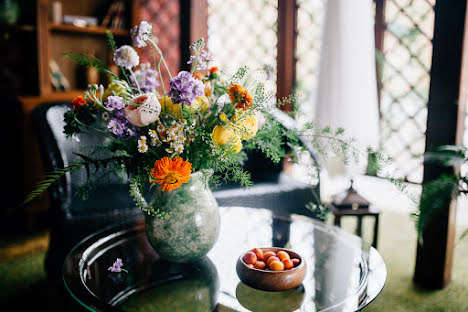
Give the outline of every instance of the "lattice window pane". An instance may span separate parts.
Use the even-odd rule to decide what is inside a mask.
[[[386,154],[393,158],[396,165],[406,175],[410,181],[421,182],[423,170],[420,157],[424,152],[427,115],[427,108],[430,80],[430,70],[432,54],[432,40],[434,21],[434,10],[435,0],[386,0],[385,19],[387,26],[384,39],[384,60],[382,76],[381,105],[381,147]]]
[[[178,1],[171,1],[159,0],[147,1],[141,0],[140,4],[141,10],[141,19],[152,22],[155,39],[163,52],[166,61],[172,73],[175,74],[179,70],[180,64],[180,49],[179,45],[180,39],[180,7]],[[142,58],[142,62],[154,63],[154,51],[149,45],[145,48],[141,49]],[[168,79],[166,80],[166,89],[168,86]],[[167,77],[163,70],[163,76],[167,78]]]
[[[271,69],[271,78],[266,85],[267,90],[276,93],[277,53],[277,25],[278,15],[277,0],[208,0],[209,9],[208,26],[208,48],[214,56],[215,64],[228,73],[232,73],[242,66],[247,66],[252,70],[262,69],[266,66]]]
[[[296,60],[296,81],[295,92],[299,94],[302,98],[301,103],[301,109],[307,116],[311,116],[313,107],[312,103],[316,97],[316,93],[318,84],[318,76],[323,27],[325,14],[326,0],[298,0],[297,25],[297,37]]]

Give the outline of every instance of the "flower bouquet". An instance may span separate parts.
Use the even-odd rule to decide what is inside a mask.
[[[64,114],[65,124],[64,131],[70,139],[79,133],[92,133],[103,137],[99,146],[87,146],[87,154],[79,153],[80,160],[70,166],[53,173],[30,194],[27,200],[31,200],[67,172],[91,166],[116,173],[124,173],[130,185],[130,193],[136,204],[145,214],[149,241],[161,256],[172,261],[193,261],[202,257],[210,250],[217,238],[219,223],[217,205],[208,185],[217,185],[224,181],[233,181],[245,186],[251,185],[250,173],[243,169],[242,164],[248,150],[259,150],[276,163],[285,157],[288,151],[301,146],[299,133],[293,129],[288,129],[279,123],[272,112],[277,104],[272,94],[265,91],[263,82],[249,78],[247,68],[241,68],[234,74],[228,75],[210,64],[212,57],[204,48],[203,38],[191,44],[190,71],[181,71],[174,75],[170,72],[159,47],[152,38],[152,25],[144,21],[131,31],[133,45],[140,48],[150,45],[155,51],[155,64],[140,64],[139,56],[132,46],[126,45],[117,48],[111,32],[107,33],[108,42],[114,53],[112,58],[120,70],[120,76],[115,75],[99,60],[92,56],[78,53],[66,53],[65,57],[87,67],[94,67],[110,77],[110,84],[105,88],[101,85],[89,85],[83,96],[75,98],[70,109]],[[162,69],[169,78],[169,87],[166,91]]]

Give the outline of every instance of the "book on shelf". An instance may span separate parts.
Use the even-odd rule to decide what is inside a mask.
[[[106,14],[101,23],[102,28],[103,27],[108,27],[116,29],[122,29],[124,26],[123,17],[123,13],[125,10],[125,6],[124,1],[115,1],[110,5],[108,10]]]

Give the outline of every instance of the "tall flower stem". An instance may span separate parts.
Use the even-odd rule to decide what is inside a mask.
[[[164,58],[161,50],[160,49],[152,39],[149,40],[157,51],[160,57],[160,59],[163,63],[168,74],[170,79],[172,79],[172,76],[169,69],[167,64]]]
[[[163,92],[163,96],[166,96],[166,93],[163,79],[160,66],[161,62],[162,59],[160,57],[160,60],[158,62],[157,67],[159,75],[161,82],[161,87]]]
[[[134,80],[137,87],[140,92],[141,92],[141,88],[140,87],[137,79],[133,71],[134,70],[129,69],[131,75]]]

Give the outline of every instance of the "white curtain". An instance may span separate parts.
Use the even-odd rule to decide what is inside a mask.
[[[366,147],[371,146],[376,149],[378,147],[379,129],[375,57],[373,5],[371,0],[328,0],[324,27],[318,84],[314,121],[321,126],[343,127],[350,136],[356,138],[358,147],[365,151]]]

